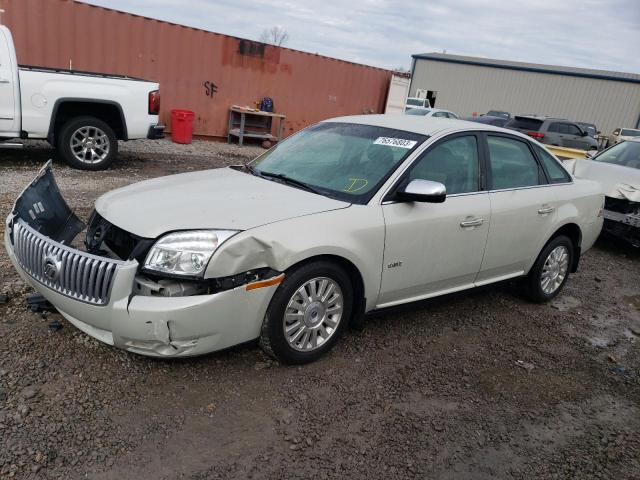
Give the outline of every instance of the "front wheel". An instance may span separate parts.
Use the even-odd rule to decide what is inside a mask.
[[[535,302],[545,302],[550,300],[559,294],[567,280],[573,260],[574,250],[573,244],[569,238],[563,235],[561,235],[552,239],[543,249],[538,257],[527,278],[527,292],[530,299]]]
[[[286,273],[286,277],[275,293],[268,308],[263,324],[260,339],[260,345],[268,354],[285,363],[294,364],[302,364],[314,361],[333,347],[346,327],[351,315],[353,302],[353,289],[349,276],[336,264],[324,261],[319,261],[300,266]]]
[[[58,151],[67,163],[73,167],[84,170],[103,170],[109,166],[117,155],[118,144],[114,131],[107,123],[97,118],[89,116],[83,116],[69,120],[62,126],[58,138]]]

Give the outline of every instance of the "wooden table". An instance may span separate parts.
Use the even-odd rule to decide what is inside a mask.
[[[231,136],[238,137],[239,146],[243,145],[244,138],[256,138],[264,140],[277,141],[281,140],[283,136],[284,124],[286,116],[281,114],[259,111],[253,111],[241,108],[231,107],[229,113],[228,136],[228,143],[231,143]],[[278,119],[278,133],[276,137],[271,134],[272,121],[274,118]]]

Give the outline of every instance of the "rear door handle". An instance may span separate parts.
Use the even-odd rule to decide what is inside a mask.
[[[551,206],[543,206],[538,210],[538,214],[543,215],[545,215],[551,213],[555,210],[555,208]]]
[[[460,226],[463,228],[467,228],[472,227],[479,226],[483,224],[484,220],[483,218],[477,218],[473,219],[467,220],[460,222]]]
[[[0,83],[10,83],[10,80],[9,79],[4,77],[0,77]]]

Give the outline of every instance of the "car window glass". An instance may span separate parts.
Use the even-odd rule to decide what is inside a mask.
[[[559,124],[556,122],[550,124],[547,130],[549,132],[558,132],[559,130]]]
[[[574,135],[579,136],[583,133],[581,131],[576,125],[568,124],[567,125],[568,131],[570,135]]]
[[[341,199],[356,203],[366,203],[398,165],[428,137],[414,133],[376,126],[334,122],[324,122],[303,130],[282,141],[254,161],[255,172],[272,180],[278,175],[307,184],[329,197]]]
[[[559,163],[552,155],[542,148],[534,144],[534,147],[548,174],[551,183],[561,183],[570,182],[571,179],[565,170],[561,167]]]
[[[414,165],[409,174],[409,180],[419,179],[436,181],[445,185],[447,194],[453,194],[473,192],[478,190],[479,167],[476,136],[470,135],[458,137],[443,142],[428,150]]]
[[[488,136],[487,140],[488,142],[490,158],[490,169],[493,189],[504,189],[539,185],[539,167],[532,153],[525,142],[505,137]]]
[[[444,118],[448,115],[444,112],[437,112],[432,115],[434,117]]]
[[[614,164],[637,169],[640,169],[640,142],[630,141],[624,141],[604,151],[593,159],[595,161]]]
[[[571,133],[569,131],[568,124],[564,123],[558,123],[558,132],[562,134],[567,134]]]

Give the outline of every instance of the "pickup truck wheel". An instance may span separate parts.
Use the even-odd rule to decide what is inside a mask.
[[[347,326],[352,311],[353,299],[353,288],[348,275],[338,266],[330,262],[320,261],[304,265],[287,272],[285,279],[276,291],[269,305],[263,324],[260,339],[260,345],[267,353],[283,363],[294,364],[302,364],[314,361],[333,347]]]
[[[73,167],[84,170],[99,170],[106,169],[113,161],[117,154],[118,146],[115,134],[110,126],[98,118],[87,116],[73,118],[63,125],[58,136],[58,150],[66,162]]]
[[[552,239],[542,250],[530,272],[527,279],[527,285],[528,295],[532,301],[540,303],[548,301],[552,299],[559,294],[567,280],[573,260],[574,250],[572,241],[563,234]]]

